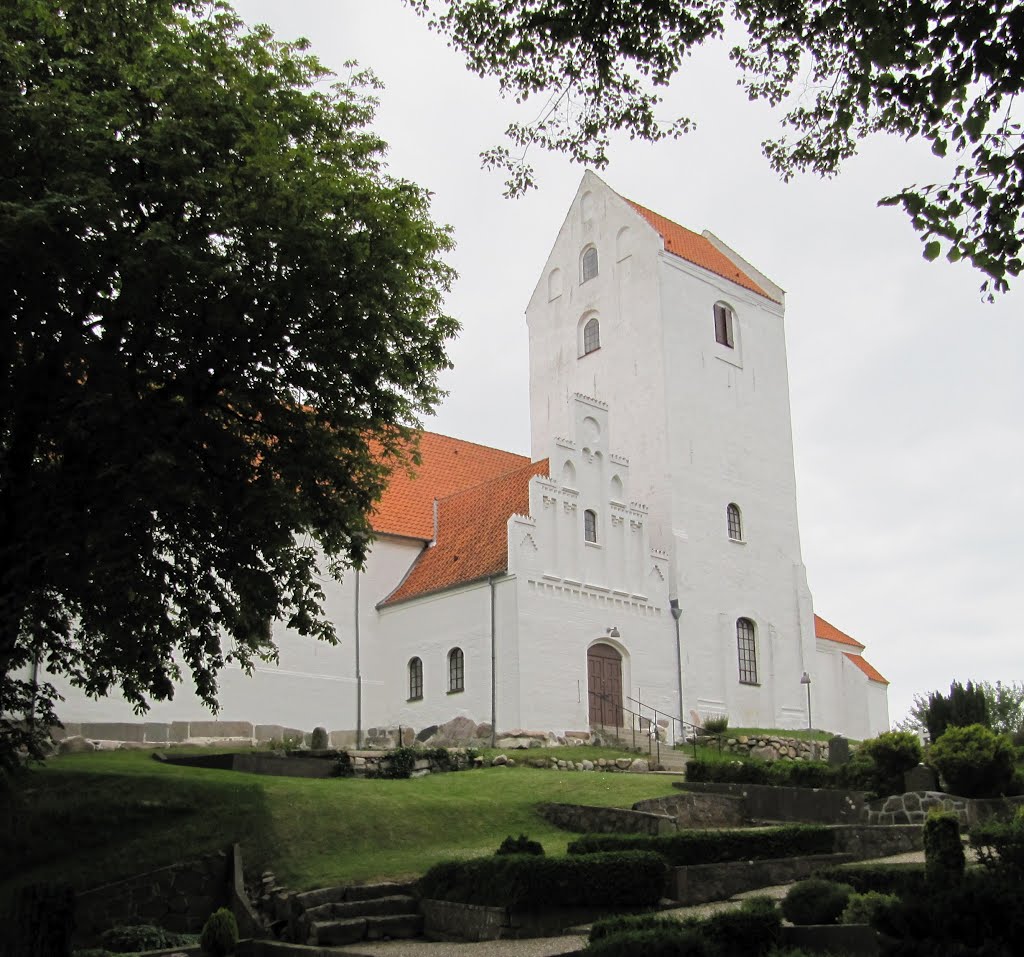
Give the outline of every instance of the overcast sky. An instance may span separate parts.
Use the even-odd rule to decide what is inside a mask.
[[[614,190],[698,232],[711,230],[787,291],[786,324],[803,555],[817,612],[867,645],[866,656],[890,681],[889,708],[894,723],[908,712],[915,693],[947,688],[952,679],[1022,681],[1020,603],[1024,576],[1021,414],[1024,407],[1024,280],[993,306],[982,302],[980,275],[966,266],[924,262],[920,243],[901,210],[875,207],[878,198],[913,182],[930,182],[942,173],[926,147],[893,140],[873,141],[831,182],[807,176],[785,185],[768,168],[759,144],[777,131],[777,113],[746,101],[722,46],[701,51],[667,95],[665,119],[685,113],[697,120],[698,130],[671,144],[616,143],[603,178]],[[450,395],[426,428],[485,444],[529,454],[527,337],[524,310],[583,172],[564,158],[533,154],[541,187],[522,200],[502,199],[502,175],[481,171],[478,153],[498,143],[516,108],[499,98],[495,82],[468,73],[459,57],[398,0],[237,0],[235,6],[247,23],[266,22],[283,38],[308,37],[321,60],[340,74],[350,58],[374,69],[385,84],[375,128],[390,144],[389,170],[434,192],[434,218],[453,227],[458,247],[449,260],[461,274],[447,305],[464,327],[451,352],[456,367],[443,380]]]

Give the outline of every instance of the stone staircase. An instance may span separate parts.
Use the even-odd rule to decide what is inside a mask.
[[[424,921],[413,893],[414,883],[383,882],[374,884],[350,885],[316,890],[294,895],[292,902],[291,936],[294,942],[317,946],[341,946],[365,940],[381,940],[419,937],[422,933]]]

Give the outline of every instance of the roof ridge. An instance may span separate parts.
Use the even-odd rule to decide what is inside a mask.
[[[516,457],[529,461],[530,457],[526,454],[513,452],[496,446],[492,446],[446,434],[425,429],[412,430],[422,435],[429,435],[435,437],[452,441],[482,449]]]

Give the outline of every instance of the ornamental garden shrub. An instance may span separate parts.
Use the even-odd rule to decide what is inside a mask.
[[[226,957],[234,952],[237,946],[239,938],[237,925],[234,915],[228,908],[222,907],[212,913],[205,923],[201,933],[199,942],[202,952],[209,957]]]
[[[722,715],[718,716],[712,716],[708,717],[703,720],[703,729],[712,734],[722,734],[728,729],[729,721],[728,715]]]
[[[745,900],[739,908],[721,911],[706,918],[697,925],[709,945],[711,953],[723,957],[738,955],[750,957],[769,953],[778,944],[781,934],[782,919],[776,902],[767,896],[758,896]]]
[[[821,825],[789,825],[755,830],[746,829],[696,830],[667,835],[586,835],[570,842],[567,848],[569,855],[582,855],[624,849],[651,851],[658,853],[672,866],[751,860],[759,860],[806,855],[831,853],[834,848],[835,833],[831,828]]]
[[[908,731],[890,731],[863,742],[857,752],[870,759],[874,766],[872,788],[879,796],[887,796],[903,792],[903,781],[905,773],[918,765],[922,758],[922,751],[917,735]]]
[[[1019,807],[1011,821],[990,820],[973,826],[970,832],[970,842],[982,864],[988,868],[998,870],[1007,875],[1009,880],[1024,881],[1024,807]]]
[[[688,761],[685,767],[685,778],[687,782],[713,783],[768,784],[768,763],[755,759],[741,761],[729,758],[713,758],[709,759],[695,759]]]
[[[894,894],[883,894],[876,891],[869,891],[865,893],[855,893],[851,895],[840,919],[841,924],[868,924],[874,926],[880,913],[886,909],[899,903],[900,898]]]
[[[505,838],[495,853],[498,855],[521,854],[544,856],[544,850],[541,843],[533,840],[523,833],[517,839],[510,835]]]
[[[783,914],[791,923],[799,925],[833,924],[837,923],[855,890],[851,885],[817,878],[812,878],[793,884],[781,904]]]
[[[1012,744],[1006,736],[998,735],[979,724],[962,727],[950,727],[929,749],[928,762],[940,775],[948,792],[964,797],[994,797],[1012,792],[1015,767],[1015,754]]]
[[[145,924],[137,925],[119,925],[103,931],[99,937],[104,950],[115,953],[129,953],[193,945],[197,940],[196,936],[172,932],[157,926]]]
[[[695,928],[675,921],[675,927],[644,928],[627,930],[589,943],[583,953],[591,957],[718,957],[711,950],[705,937]]]
[[[419,882],[418,890],[420,897],[465,903],[537,910],[580,906],[618,908],[642,907],[656,904],[662,895],[666,874],[665,860],[651,851],[622,850],[613,852],[555,857],[512,854],[441,863],[429,869]]]
[[[926,884],[923,863],[882,863],[866,862],[838,866],[834,865],[818,869],[814,876],[835,882],[850,884],[859,893],[878,892],[884,894],[893,894],[901,897],[919,895],[926,892]]]
[[[965,870],[965,857],[961,840],[959,822],[956,814],[933,810],[927,816],[924,827],[925,875],[930,887],[945,887],[958,885]]]
[[[675,930],[683,926],[680,919],[655,913],[617,915],[597,920],[591,926],[588,937],[588,941],[593,942],[609,937],[639,930]]]

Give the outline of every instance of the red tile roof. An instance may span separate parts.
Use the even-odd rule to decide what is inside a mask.
[[[816,638],[833,641],[855,647],[862,650],[866,646],[840,630],[824,619],[815,614],[814,618]]]
[[[869,680],[884,684],[891,683],[886,679],[865,659],[859,655],[844,652],[845,657],[849,659],[856,667],[866,675]]]
[[[734,282],[768,299],[775,301],[765,290],[706,238],[626,198],[627,202],[662,236],[665,250],[709,271]]]
[[[435,545],[424,550],[404,580],[381,604],[390,604],[438,591],[506,571],[508,566],[507,523],[510,515],[529,513],[528,484],[533,475],[548,475],[549,463],[545,460],[524,465],[439,501],[438,506],[438,531]]]
[[[528,457],[428,432],[420,432],[418,444],[420,464],[412,467],[412,475],[399,465],[391,475],[385,492],[370,518],[376,533],[410,537],[430,541],[434,536],[433,500],[446,498],[456,492],[475,486],[494,476],[531,463]]]

